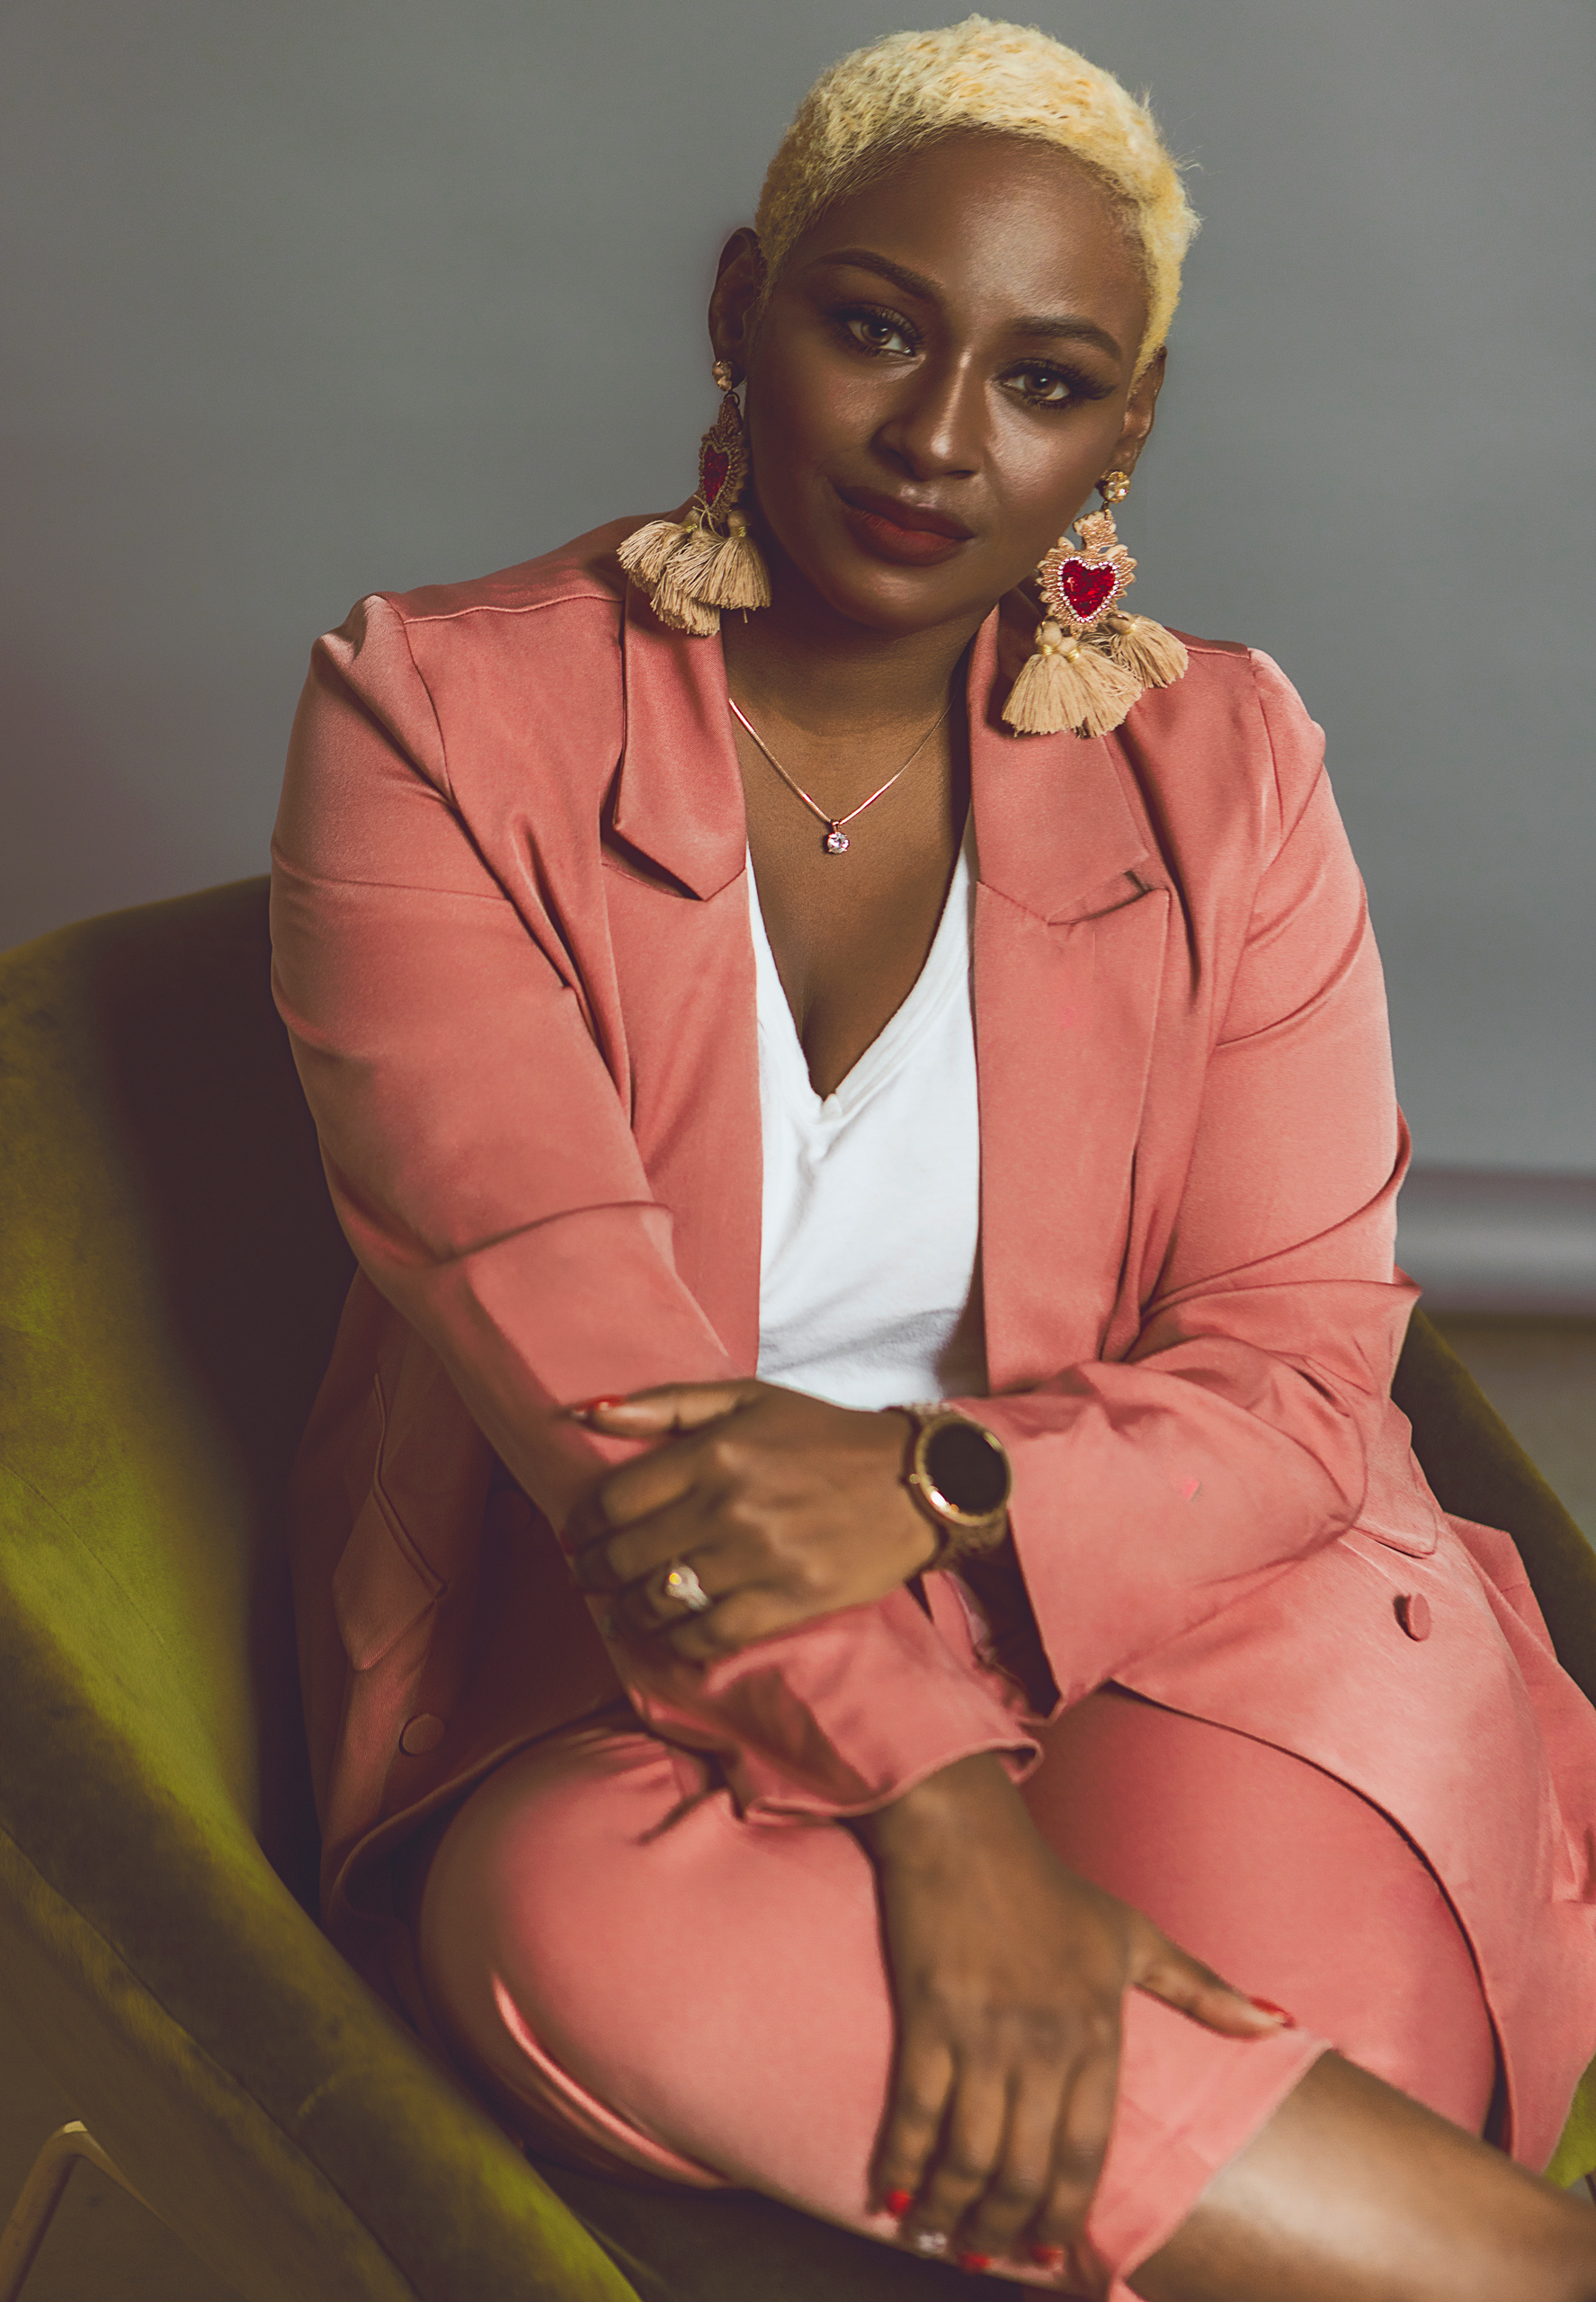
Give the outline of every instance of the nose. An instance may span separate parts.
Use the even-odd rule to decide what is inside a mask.
[[[967,476],[980,468],[984,449],[986,402],[984,379],[973,361],[952,357],[926,361],[903,381],[902,394],[877,432],[876,445],[886,460],[904,476],[917,480]]]

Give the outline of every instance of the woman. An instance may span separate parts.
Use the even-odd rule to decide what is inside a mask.
[[[1190,212],[1149,117],[1110,79],[1044,36],[977,20],[846,58],[812,93],[721,264],[709,325],[724,403],[686,515],[616,524],[504,576],[365,604],[316,651],[277,832],[276,986],[360,1272],[299,1466],[295,1528],[303,1664],[334,1939],[538,2146],[622,2172],[762,2189],[847,2226],[1036,2287],[1164,2300],[1596,2296],[1596,2217],[1538,2181],[1596,2034],[1588,1824],[1596,1813],[1596,1721],[1556,1665],[1508,1539],[1441,1517],[1387,1393],[1413,1290],[1393,1271],[1393,1203],[1404,1161],[1374,946],[1311,723],[1269,661],[1131,619],[1111,517],[1151,433]]]

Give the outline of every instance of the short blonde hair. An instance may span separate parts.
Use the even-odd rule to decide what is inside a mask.
[[[845,57],[822,75],[807,96],[769,166],[755,221],[772,282],[796,244],[824,210],[903,153],[950,130],[977,129],[1032,138],[1068,151],[1105,182],[1141,252],[1147,281],[1150,311],[1137,364],[1138,372],[1164,343],[1179,298],[1182,261],[1199,222],[1147,104],[1132,97],[1114,76],[1041,31],[975,16],[939,31],[893,33]]]

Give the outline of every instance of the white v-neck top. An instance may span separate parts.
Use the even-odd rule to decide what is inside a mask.
[[[985,1394],[986,1373],[978,1280],[980,1156],[971,973],[973,881],[967,843],[960,852],[940,924],[922,973],[903,1004],[830,1097],[816,1095],[765,930],[751,861],[748,872],[755,959],[763,1175],[758,1374],[763,1379],[849,1405],[875,1409],[899,1403]]]

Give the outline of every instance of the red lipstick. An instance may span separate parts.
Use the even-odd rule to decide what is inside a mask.
[[[839,486],[836,491],[843,508],[846,524],[857,543],[871,556],[902,566],[930,566],[944,562],[971,538],[972,531],[950,516],[870,489]]]

